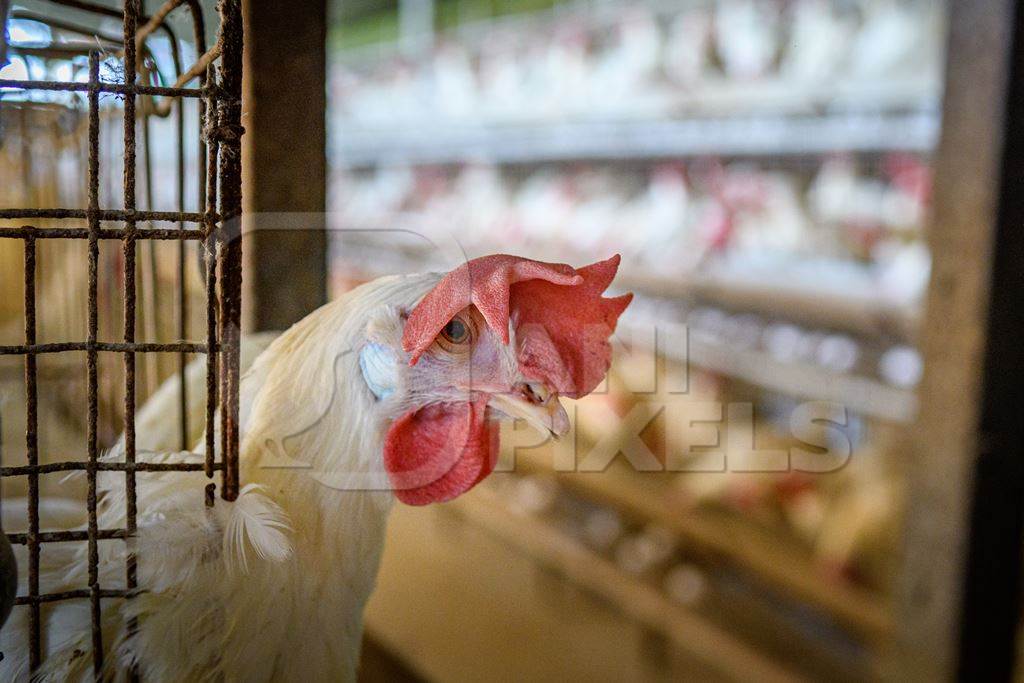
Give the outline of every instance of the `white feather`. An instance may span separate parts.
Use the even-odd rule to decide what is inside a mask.
[[[217,536],[215,522],[204,508],[177,511],[171,518],[162,512],[147,513],[141,520],[140,531],[136,544],[137,553],[141,561],[142,582],[156,592],[168,591],[179,585],[188,585],[194,581],[195,574],[206,558],[215,555],[219,549],[213,542]]]
[[[250,549],[259,559],[274,562],[281,562],[290,557],[293,551],[289,536],[292,530],[286,514],[275,502],[262,494],[263,488],[256,484],[248,484],[242,489],[234,504],[217,509],[227,518],[224,522],[223,547],[225,561],[230,569],[235,570],[240,568],[243,573],[249,573],[249,561],[248,556]]]

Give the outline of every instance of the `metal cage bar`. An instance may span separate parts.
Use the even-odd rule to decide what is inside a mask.
[[[29,661],[33,671],[42,664],[41,605],[66,600],[89,600],[93,668],[98,676],[103,668],[102,600],[131,598],[137,590],[137,560],[132,539],[137,529],[136,472],[203,472],[208,479],[205,501],[212,506],[216,489],[213,477],[220,471],[222,499],[233,500],[238,496],[239,400],[239,356],[241,301],[241,104],[242,26],[240,0],[219,0],[220,32],[215,48],[206,50],[201,8],[196,0],[168,0],[150,18],[142,15],[141,0],[126,0],[123,13],[80,0],[50,0],[55,4],[122,19],[124,83],[111,83],[100,80],[100,53],[90,50],[87,83],[0,79],[0,88],[85,93],[88,105],[88,199],[86,208],[1,208],[0,220],[84,221],[85,226],[0,225],[0,239],[21,239],[24,245],[24,344],[0,346],[0,355],[24,355],[26,395],[26,464],[0,467],[0,477],[26,476],[28,481],[28,532],[7,534],[10,542],[28,547],[28,591],[15,602],[29,609]],[[136,354],[171,353],[179,355],[183,445],[187,432],[184,369],[188,354],[207,354],[206,454],[203,463],[139,463],[136,450]],[[205,341],[187,341],[186,300],[178,293],[180,342],[139,341],[136,334],[137,308],[136,260],[139,242],[168,239],[179,243],[178,284],[184,291],[184,244],[193,240],[204,247],[208,327]],[[88,245],[88,319],[86,340],[39,344],[37,332],[37,241],[51,239],[85,240]],[[86,459],[40,463],[38,355],[85,351],[88,390]],[[136,97],[165,97],[150,112],[162,116],[178,112],[178,211],[138,210],[136,192]],[[39,528],[40,475],[56,472],[84,472],[87,480],[87,529],[72,531],[49,531]],[[124,371],[124,461],[113,462],[100,459],[98,358],[101,353],[122,354]],[[123,208],[101,207],[99,136],[101,94],[114,94],[124,98],[123,123],[124,155]],[[123,337],[120,342],[99,339],[99,248],[102,240],[119,240],[123,255]],[[88,585],[78,589],[46,593],[42,592],[39,562],[42,543],[78,542],[87,544]],[[139,54],[145,50],[145,38],[161,28],[171,37],[176,79],[174,88],[137,83]],[[200,212],[185,212],[183,98],[197,99],[200,133],[196,169]],[[126,500],[124,528],[99,528],[97,480],[98,472],[124,472]],[[123,539],[127,546],[124,590],[101,586],[99,574],[99,542]],[[175,36],[164,20],[177,7],[185,7],[192,15],[198,58],[195,65],[182,70]],[[177,228],[139,227],[142,223],[177,222]],[[215,421],[219,409],[221,441],[217,449]],[[183,87],[198,76],[199,88]],[[122,223],[122,227],[103,226],[104,222]]]
[[[0,227],[0,238],[24,239],[31,233],[32,239],[86,239],[89,234],[87,228],[36,228],[31,225],[21,227]],[[193,240],[198,241],[207,239],[207,234],[205,230],[193,229],[150,229],[138,229],[135,234],[135,240],[157,240],[186,241]],[[125,229],[107,228],[101,228],[98,233],[98,239],[103,240],[123,240],[125,233]],[[100,211],[102,221],[104,212]],[[144,218],[136,218],[136,220],[147,220]]]
[[[29,510],[28,508],[29,529],[27,542],[29,555],[29,598],[36,598],[40,593],[39,578],[40,543],[39,516],[38,414],[37,361],[35,354],[27,354],[25,360],[26,404],[26,437]],[[35,287],[36,253],[35,238],[29,234],[24,241],[25,263],[25,340],[28,347],[35,345],[36,339]],[[38,602],[33,601],[30,606],[30,666],[37,667],[40,661],[40,610]]]
[[[219,43],[221,50],[220,88],[223,94],[216,99],[216,127],[208,134],[218,142],[219,205],[221,216],[221,247],[218,251],[218,274],[220,279],[221,303],[220,333],[223,359],[220,370],[223,378],[222,410],[223,452],[235,454],[233,458],[225,459],[223,497],[230,501],[237,498],[239,485],[239,466],[238,457],[240,434],[239,416],[240,408],[240,357],[242,276],[241,269],[242,252],[241,231],[242,198],[241,189],[241,138],[244,131],[241,125],[242,102],[243,28],[239,0],[218,0],[221,11],[221,30]],[[235,5],[239,11],[224,11],[228,5]]]
[[[216,343],[211,347],[207,344],[190,342],[176,343],[135,343],[95,342],[91,347],[100,352],[125,353],[129,352],[142,353],[206,353],[209,348],[213,348],[215,353],[220,350],[220,345]],[[6,346],[0,346],[0,355],[38,355],[89,350],[90,342],[68,342],[58,343]]]
[[[206,284],[208,291],[212,291],[216,286],[217,272],[215,231],[216,221],[215,216],[217,189],[217,160],[219,153],[219,143],[215,137],[211,137],[207,151],[206,187],[205,192],[206,202],[204,224],[208,236],[204,244],[205,250]],[[215,433],[214,428],[216,413],[215,406],[219,395],[218,354],[207,354],[207,389],[208,399],[205,419],[207,427],[205,434],[205,472],[208,479],[213,477],[215,445]],[[218,310],[212,306],[207,306],[207,344],[216,342],[218,326]],[[205,126],[213,117],[217,107],[214,98],[210,95],[203,110]],[[211,483],[207,489],[207,503],[212,505],[213,495],[213,487]],[[213,82],[214,76],[211,69],[207,76],[208,82]]]
[[[129,345],[135,343],[136,311],[136,219],[132,217],[125,221],[125,233],[123,243],[124,272],[123,311],[123,331],[124,343]],[[134,213],[136,206],[136,95],[130,93],[125,97],[123,113],[124,143],[123,202],[125,211]],[[124,456],[126,465],[134,465],[136,461],[136,381],[135,352],[130,350],[124,353]],[[132,539],[137,531],[137,495],[135,470],[128,468],[125,472],[126,509],[125,514],[126,546],[125,575],[126,590],[130,593],[138,589],[135,545]],[[125,83],[135,84],[137,71],[136,36],[142,0],[124,0],[123,36]],[[128,625],[129,635],[137,629],[137,621],[133,618]],[[94,663],[100,660],[101,650],[97,648]]]
[[[88,343],[87,347],[88,403],[88,467],[86,471],[88,484],[87,497],[88,527],[87,537],[88,549],[88,574],[94,670],[100,673],[103,659],[102,644],[101,611],[98,574],[97,473],[95,468],[98,458],[98,376],[96,343],[98,332],[98,272],[99,244],[98,240],[99,220],[98,216],[99,168],[99,54],[93,51],[89,56],[89,108],[88,216],[89,230],[88,261]]]

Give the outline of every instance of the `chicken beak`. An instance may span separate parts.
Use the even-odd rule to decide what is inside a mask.
[[[561,437],[568,433],[570,428],[568,415],[558,399],[558,395],[537,382],[523,382],[515,386],[511,392],[491,395],[489,406],[514,419],[522,419],[544,435],[550,434],[557,438]]]

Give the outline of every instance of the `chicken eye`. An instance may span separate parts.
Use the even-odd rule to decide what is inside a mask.
[[[448,323],[442,331],[442,334],[447,341],[456,344],[460,344],[466,342],[470,336],[470,332],[468,327],[461,319],[455,318]]]

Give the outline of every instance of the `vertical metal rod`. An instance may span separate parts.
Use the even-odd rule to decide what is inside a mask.
[[[28,477],[28,552],[29,598],[35,598],[40,594],[39,575],[40,546],[39,539],[39,475],[35,468],[38,467],[38,408],[37,359],[35,354],[27,353],[25,359],[26,403],[26,438],[27,464],[32,469]],[[35,284],[36,262],[36,243],[34,237],[30,236],[24,239],[25,344],[30,345],[36,344],[36,299]],[[30,633],[30,670],[35,671],[41,663],[41,637],[40,604],[33,600],[30,605],[29,625]]]
[[[216,219],[217,173],[218,145],[214,136],[210,135],[206,159],[205,215],[204,226],[207,236],[204,242],[206,273],[207,311],[207,382],[205,475],[212,480],[216,453],[216,412],[219,400],[220,377],[218,363],[220,352],[216,345],[219,339],[218,316]],[[215,127],[213,120],[216,114],[216,103],[211,91],[208,104],[202,109],[205,116],[202,138]],[[208,70],[207,83],[216,86],[216,76],[212,65]],[[212,503],[212,496],[207,496],[208,503]],[[215,486],[211,482],[206,490]]]
[[[141,315],[144,336],[154,343],[159,340],[160,322],[158,299],[158,290],[159,286],[156,244],[148,240],[141,246],[145,255],[142,264],[142,280],[143,304]],[[151,125],[150,116],[142,115],[143,163],[146,169],[144,185],[145,200],[147,209],[154,210],[152,169],[151,136]],[[145,366],[145,395],[152,395],[161,384],[161,360],[159,356],[152,354],[143,355]],[[148,227],[153,227],[151,222]]]
[[[136,288],[137,221],[130,217],[125,222],[125,233],[123,242],[124,264],[124,342],[130,344],[136,341]],[[125,95],[123,118],[124,130],[124,153],[123,186],[124,208],[130,215],[136,208],[136,97],[133,91]],[[129,465],[136,463],[136,359],[134,351],[124,353],[125,386],[124,407],[125,461]],[[136,474],[130,467],[125,473],[127,550],[126,561],[126,586],[130,594],[137,586],[137,563],[134,538],[137,522]],[[126,85],[134,87],[136,79],[136,46],[135,35],[141,7],[141,0],[125,0],[123,28],[125,50],[123,64]],[[151,193],[151,182],[147,173],[147,193]],[[131,623],[128,631],[134,631],[137,624]]]
[[[97,520],[98,402],[97,351],[98,306],[99,212],[99,53],[94,51],[89,55],[89,159],[88,180],[89,186],[88,209],[88,331],[87,354],[88,408],[88,465],[87,469],[88,555],[88,577],[91,607],[91,628],[94,672],[99,676],[103,665],[103,639],[101,625],[100,592],[98,573],[98,524]]]
[[[241,146],[242,74],[243,30],[240,0],[219,0],[218,7],[221,20],[222,51],[219,88],[221,95],[217,104],[217,136],[221,146],[219,157],[221,230],[222,236],[219,264],[221,300],[221,328],[222,360],[226,380],[222,397],[223,449],[223,478],[222,497],[229,501],[237,499],[239,484],[239,394],[240,365],[242,236],[241,225],[242,204],[241,183]]]
[[[207,477],[212,479],[213,474],[211,457],[214,449],[214,441],[213,434],[215,407],[217,403],[216,384],[216,351],[210,342],[216,340],[216,308],[212,305],[210,297],[215,296],[215,272],[210,272],[215,266],[213,255],[214,242],[212,236],[214,228],[212,219],[203,223],[209,237],[204,241],[203,248],[206,258],[204,262],[207,296],[207,404],[206,427]],[[207,98],[203,97],[196,100],[198,125],[196,169],[198,173],[197,178],[197,211],[207,211],[208,182],[206,129],[207,125]],[[205,36],[201,12],[193,12],[195,41],[198,47],[197,54],[205,53]],[[211,65],[199,78],[200,86],[205,88],[208,83],[214,83],[213,68]],[[212,502],[213,498],[212,491],[208,490],[207,500]]]
[[[39,473],[34,471],[28,476],[28,553],[29,597],[36,597],[40,593],[39,570],[40,557],[39,528]],[[38,467],[38,406],[37,357],[29,352],[25,359],[26,403],[26,441],[27,463],[30,467]],[[25,333],[26,345],[34,344],[36,339],[36,308],[35,289],[36,247],[34,238],[27,237],[24,242],[24,256]],[[33,187],[30,161],[33,157],[31,150],[31,135],[28,129],[27,106],[19,109],[22,157],[22,176],[25,206],[33,206]],[[41,607],[36,601],[29,605],[29,671],[34,671],[41,665]]]
[[[189,314],[187,284],[186,258],[187,246],[185,241],[181,239],[178,243],[177,263],[178,317],[177,325],[178,339],[183,341],[188,339],[189,325]],[[175,105],[177,144],[177,188],[178,210],[182,213],[186,212],[185,199],[185,141],[184,108],[182,98],[177,98]],[[178,358],[180,433],[179,445],[182,451],[190,449],[189,436],[188,393],[187,378],[188,353],[179,353]],[[185,223],[179,222],[179,230],[185,231]]]

